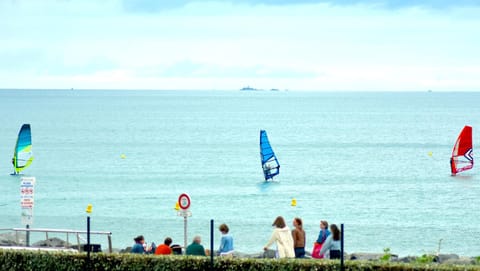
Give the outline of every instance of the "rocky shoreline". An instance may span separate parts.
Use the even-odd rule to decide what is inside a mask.
[[[378,253],[367,253],[358,252],[349,254],[345,253],[344,259],[355,261],[379,261],[405,263],[430,263],[458,265],[480,265],[480,256],[474,257],[461,256],[456,254],[443,254],[433,255],[411,256],[400,257],[394,254]],[[59,238],[54,237],[36,242],[30,245],[33,248],[61,248],[78,249],[78,246],[70,244]],[[17,243],[17,236],[12,233],[0,234],[0,248],[16,247],[25,245],[25,234],[19,234]],[[254,259],[267,258],[275,258],[275,250],[267,250],[269,251],[247,254],[248,253],[235,252],[232,257],[239,258],[250,258]],[[113,249],[113,253],[129,253],[131,246],[124,249]],[[311,254],[306,251],[306,258],[311,258]]]

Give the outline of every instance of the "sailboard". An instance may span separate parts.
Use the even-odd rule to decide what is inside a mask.
[[[260,155],[262,167],[264,175],[265,181],[272,180],[274,176],[278,175],[279,173],[280,166],[273,150],[269,142],[267,134],[265,130],[260,130]]]
[[[33,160],[34,159],[32,151],[31,129],[30,124],[23,124],[19,132],[15,146],[14,155],[12,159],[12,163],[14,168],[14,173],[11,174],[13,175],[19,174],[22,171],[29,167]]]
[[[473,153],[472,130],[472,126],[464,126],[455,143],[450,161],[452,175],[456,175],[458,173],[468,170],[472,169],[474,164]]]

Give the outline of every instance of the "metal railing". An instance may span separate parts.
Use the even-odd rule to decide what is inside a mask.
[[[66,233],[66,244],[69,245],[69,234],[74,234],[76,237],[77,247],[80,252],[80,240],[86,240],[79,235],[83,234],[87,235],[87,231],[81,230],[58,229],[40,228],[4,228],[0,230],[1,231],[15,231],[15,240],[17,244],[21,242],[20,241],[19,232],[25,232],[28,237],[30,232],[44,232],[47,241],[49,238],[48,233]],[[104,231],[90,231],[90,235],[106,235],[108,244],[108,252],[112,254],[112,242],[111,237],[112,233]],[[29,246],[28,241],[26,246]],[[29,239],[27,236],[27,241]]]

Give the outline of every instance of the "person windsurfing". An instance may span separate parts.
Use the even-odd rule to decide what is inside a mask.
[[[450,162],[451,170],[451,174],[452,176],[456,176],[456,169],[454,163],[454,159],[455,158],[451,157]]]

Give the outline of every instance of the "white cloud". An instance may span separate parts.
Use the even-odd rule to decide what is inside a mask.
[[[0,2],[0,16],[5,19],[0,27],[0,66],[2,87],[55,88],[86,88],[211,89],[237,89],[245,85],[266,88],[325,90],[420,90],[432,88],[446,90],[480,90],[480,81],[477,77],[480,60],[480,19],[473,17],[471,10],[456,9],[440,12],[423,8],[404,8],[399,10],[373,9],[365,5],[343,6],[330,6],[326,4],[280,5],[243,5],[213,2],[184,2],[182,6],[159,9],[154,13],[125,13],[126,3],[117,0],[97,1],[30,1]]]

